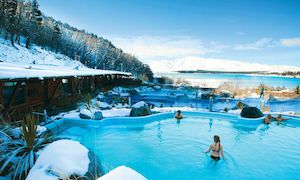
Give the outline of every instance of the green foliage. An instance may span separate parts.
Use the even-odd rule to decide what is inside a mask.
[[[29,149],[30,151],[32,150],[34,145],[37,132],[37,119],[32,115],[27,115],[23,122],[22,123],[22,133]]]
[[[49,143],[51,142],[51,137],[46,135],[37,136],[37,121],[35,117],[31,116],[27,116],[22,123],[21,131],[23,135],[21,139],[14,139],[10,138],[10,139],[1,143],[1,147],[0,163],[1,165],[0,170],[0,174],[7,174],[12,173],[13,179],[25,179],[30,170],[33,166],[38,156],[37,152],[43,148]],[[9,137],[9,133],[5,133],[8,137]],[[11,130],[12,130],[12,127],[7,127]]]
[[[91,100],[92,98],[90,94],[88,93],[85,97],[87,109],[90,110],[91,106]]]

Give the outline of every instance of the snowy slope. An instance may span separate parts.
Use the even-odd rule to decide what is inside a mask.
[[[83,67],[85,66],[81,63],[61,54],[57,54],[53,52],[45,50],[38,46],[32,45],[30,49],[25,48],[22,44],[22,46],[16,44],[15,47],[11,46],[9,42],[4,40],[0,38],[0,61],[13,63],[16,64],[25,64],[23,65],[31,64],[35,61],[36,64],[50,65],[59,66],[63,66],[72,68],[73,67]]]
[[[197,70],[220,71],[235,71],[239,72],[252,71],[262,71],[273,72],[296,71],[300,71],[300,67],[281,65],[283,66],[277,65],[266,65],[254,63],[247,63],[243,62],[226,60],[222,59],[207,58],[195,57],[187,57],[183,58],[174,60],[154,61],[150,63],[149,64],[151,68],[154,72],[162,72],[183,71],[181,70],[190,71]]]
[[[42,79],[45,78],[61,76],[66,77],[90,76],[95,75],[113,74],[132,75],[128,73],[116,71],[93,69],[88,68],[78,61],[74,61],[74,60],[64,55],[45,50],[38,46],[32,45],[30,49],[25,48],[23,45],[18,45],[16,44],[14,48],[9,42],[4,40],[0,38],[0,79],[7,79],[30,78],[38,78]]]

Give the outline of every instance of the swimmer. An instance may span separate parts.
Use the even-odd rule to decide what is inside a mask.
[[[270,115],[272,114],[269,114],[265,117],[264,122],[266,124],[270,124],[270,121],[275,118]]]
[[[176,119],[179,120],[183,118],[182,114],[181,116],[181,112],[182,111],[178,110],[175,116]]]
[[[222,157],[224,160],[224,154],[222,145],[220,143],[220,137],[217,135],[215,135],[214,138],[214,144],[211,144],[209,148],[205,153],[210,153],[208,152],[212,151],[211,158],[216,161],[219,161],[220,159],[220,153]]]
[[[276,117],[275,121],[278,121],[278,125],[283,121],[289,119],[287,118],[283,118],[281,114],[279,114],[277,118]]]

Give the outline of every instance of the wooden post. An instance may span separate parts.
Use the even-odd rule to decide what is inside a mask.
[[[48,95],[49,81],[47,78],[45,81],[44,79],[44,107],[46,107],[48,102]]]
[[[53,99],[61,84],[61,80],[59,80],[52,93],[49,99],[48,100],[48,104],[50,104],[53,100]]]

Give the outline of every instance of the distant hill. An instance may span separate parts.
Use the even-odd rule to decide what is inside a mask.
[[[253,73],[257,72],[262,73],[272,73],[295,72],[300,71],[300,67],[293,66],[279,65],[266,65],[255,63],[249,63],[237,61],[233,61],[221,59],[208,58],[192,57],[187,57],[183,58],[174,60],[156,61],[149,63],[150,66],[153,71],[158,73],[161,72],[202,72],[232,72],[239,73],[237,72],[246,73]]]
[[[17,0],[2,1],[0,0],[0,36],[10,41],[12,46],[16,44],[22,45],[22,41],[26,48],[30,49],[33,44],[41,47],[47,50],[60,53],[78,61],[91,68],[111,70],[116,70],[130,72],[135,76],[147,80],[152,80],[153,74],[148,65],[144,64],[135,57],[129,54],[124,53],[122,50],[114,46],[110,41],[91,33],[89,33],[84,30],[80,30],[65,23],[63,23],[45,15],[39,10],[39,6],[37,0],[28,0],[25,2]]]

